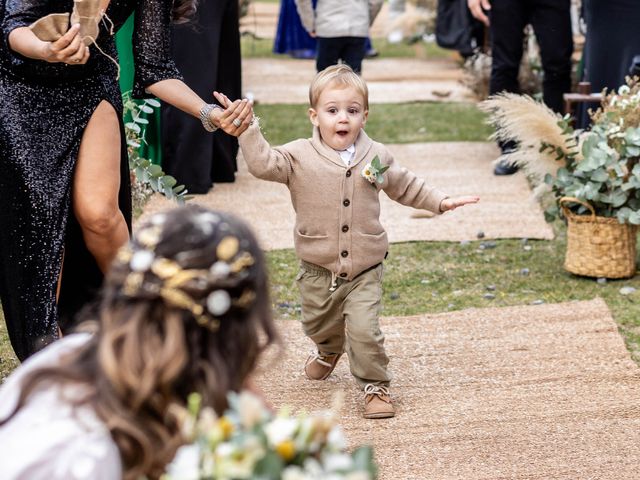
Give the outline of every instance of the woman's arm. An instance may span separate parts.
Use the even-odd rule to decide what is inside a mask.
[[[165,79],[157,82],[147,87],[146,91],[155,96],[181,110],[197,118],[200,118],[200,111],[206,102],[181,80],[175,79]],[[209,117],[216,127],[220,128],[226,133],[237,136],[248,128],[249,122],[241,121],[248,116],[251,109],[250,103],[246,99],[233,101],[225,108],[215,108],[209,113]],[[240,126],[235,125],[233,121],[238,118],[241,120]]]
[[[78,65],[86,63],[89,57],[89,48],[83,44],[78,34],[80,26],[76,24],[72,26],[66,34],[54,42],[49,42],[38,39],[34,33],[27,27],[20,27],[11,31],[8,37],[9,47],[15,52],[25,57],[37,60],[41,60],[52,63],[64,63],[72,65]]]

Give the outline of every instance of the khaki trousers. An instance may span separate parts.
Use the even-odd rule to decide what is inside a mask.
[[[387,371],[388,359],[384,347],[384,338],[379,325],[379,317],[381,306],[383,266],[380,264],[360,274],[350,282],[337,277],[337,287],[331,292],[332,280],[331,272],[321,267],[301,261],[301,267],[297,280],[302,299],[302,324],[305,334],[314,341],[320,353],[333,354],[347,352],[351,372],[362,388],[368,383],[388,385],[391,378]]]

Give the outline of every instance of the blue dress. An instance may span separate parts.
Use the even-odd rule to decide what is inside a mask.
[[[316,39],[310,36],[303,26],[295,4],[295,0],[281,0],[279,16],[273,52],[280,54],[287,54],[295,58],[302,58],[311,59],[316,57]],[[314,9],[318,0],[313,0]]]

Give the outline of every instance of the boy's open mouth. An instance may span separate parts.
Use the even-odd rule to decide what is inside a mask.
[[[344,136],[348,135],[348,130],[340,130],[336,132],[338,135],[343,137]]]

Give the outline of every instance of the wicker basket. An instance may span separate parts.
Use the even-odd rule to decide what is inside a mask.
[[[632,277],[636,270],[636,243],[637,225],[620,224],[616,218],[596,216],[595,211],[591,205],[573,197],[561,197],[559,203],[568,222],[567,239],[567,247],[564,268],[571,273],[590,277],[625,278]],[[589,209],[592,215],[576,215],[565,205],[568,203],[578,203]]]

